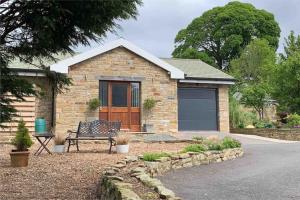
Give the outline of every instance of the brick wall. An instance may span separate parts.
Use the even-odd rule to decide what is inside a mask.
[[[154,124],[155,133],[168,133],[177,132],[177,123],[178,119],[177,108],[177,81],[170,79],[168,72],[139,56],[125,49],[120,47],[82,62],[70,67],[68,75],[73,79],[73,84],[65,94],[58,95],[56,101],[56,132],[65,132],[69,129],[76,129],[78,125],[79,121],[85,121],[93,117],[98,119],[98,111],[93,112],[89,112],[87,108],[87,103],[90,99],[99,97],[99,81],[96,76],[114,76],[143,77],[141,84],[141,106],[145,98],[151,97],[158,101],[152,113],[153,113],[148,122]],[[143,114],[143,109],[141,109],[141,123],[142,125],[145,118]]]

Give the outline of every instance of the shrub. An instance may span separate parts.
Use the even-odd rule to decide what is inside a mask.
[[[183,149],[182,153],[183,151],[183,153],[190,152],[203,152],[207,150],[207,149],[204,145],[200,144],[191,144],[187,146]]]
[[[100,100],[97,98],[93,98],[95,99],[91,99],[88,103],[88,106],[89,110],[94,111],[100,106]]]
[[[204,141],[204,137],[200,136],[193,136],[192,139],[198,142],[203,142]]]
[[[156,101],[152,98],[147,98],[146,100],[145,98],[143,105],[144,109],[148,110],[148,111],[153,109],[156,104]]]
[[[286,124],[287,122],[288,112],[281,112],[277,113],[277,115],[280,119],[280,122]]]
[[[212,142],[208,144],[208,150],[213,150],[220,151],[224,149],[224,147],[223,147],[221,142],[215,143],[216,142]]]
[[[66,140],[66,138],[61,134],[56,134],[54,138],[54,141],[55,145],[64,145]]]
[[[170,157],[170,154],[163,152],[159,152],[161,153],[147,153],[143,154],[143,160],[146,161],[154,161],[162,157]]]
[[[259,120],[261,121],[257,121],[255,124],[255,128],[272,128],[275,126],[270,122],[266,122],[268,121]]]
[[[15,138],[12,140],[12,144],[15,146],[17,151],[27,151],[28,148],[32,146],[33,142],[30,137],[29,132],[27,127],[26,129],[25,123],[22,119],[18,124],[18,127]]]
[[[300,125],[300,115],[299,115],[295,113],[296,114],[290,114],[287,119],[288,125],[288,126],[292,128],[297,126]]]
[[[123,135],[118,135],[116,138],[116,144],[119,145],[127,145],[129,142],[129,136]]]
[[[238,100],[235,99],[235,97],[231,96],[229,100],[230,100],[229,104],[229,108],[230,122],[231,127],[236,128],[244,128],[249,125],[254,125],[258,120],[257,116],[255,112],[246,112],[242,110],[241,105]]]
[[[222,142],[222,146],[224,149],[233,148],[237,148],[241,147],[241,143],[237,140],[233,138],[227,136],[223,138]]]

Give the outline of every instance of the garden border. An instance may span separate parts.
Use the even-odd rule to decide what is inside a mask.
[[[106,168],[101,177],[97,189],[97,195],[100,200],[112,199],[113,200],[141,200],[141,198],[134,192],[133,185],[125,182],[124,178],[121,178],[120,171],[125,169],[130,172],[130,177],[135,177],[147,187],[158,193],[161,199],[177,200],[182,198],[176,196],[174,192],[166,188],[159,179],[155,178],[155,177],[163,174],[168,171],[188,167],[196,166],[205,164],[216,163],[241,157],[244,153],[243,148],[235,148],[231,149],[225,149],[221,151],[206,151],[201,153],[195,152],[180,153],[172,155],[169,157],[162,157],[153,162],[145,161],[137,167],[131,168],[127,164],[141,160],[142,156],[127,156],[116,164]]]

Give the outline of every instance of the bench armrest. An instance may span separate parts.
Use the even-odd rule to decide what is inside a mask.
[[[67,130],[67,138],[71,138],[73,136],[76,136],[76,133],[78,132],[71,130]],[[75,134],[75,135],[74,135],[74,134]]]

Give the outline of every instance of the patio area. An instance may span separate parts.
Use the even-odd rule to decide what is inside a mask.
[[[130,150],[129,154],[107,154],[108,144],[106,143],[82,142],[80,145],[80,151],[78,154],[73,147],[70,153],[56,154],[50,155],[44,152],[39,156],[33,156],[33,152],[39,147],[37,141],[31,148],[31,154],[28,168],[14,168],[10,167],[10,160],[9,153],[13,146],[6,144],[0,144],[0,193],[0,199],[96,199],[96,185],[103,169],[109,165],[116,163],[120,159],[128,155],[139,155],[145,152],[162,152],[160,151],[177,152],[181,150],[187,143],[148,143],[140,142],[130,143]],[[48,146],[50,150],[52,149],[51,145]]]

